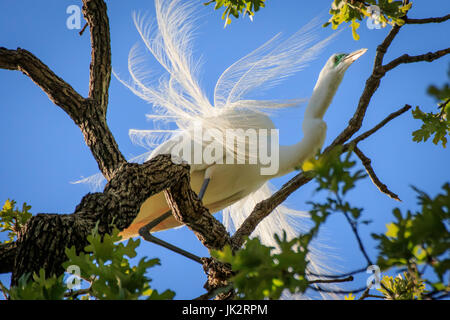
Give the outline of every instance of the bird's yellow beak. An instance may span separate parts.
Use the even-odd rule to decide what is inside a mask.
[[[345,62],[349,65],[351,64],[364,54],[368,49],[367,48],[364,48],[357,50],[347,55],[344,59]]]

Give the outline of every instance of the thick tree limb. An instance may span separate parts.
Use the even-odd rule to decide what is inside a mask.
[[[15,256],[17,251],[17,246],[15,242],[12,243],[0,244],[0,274],[3,273],[8,273],[12,271],[14,263]]]
[[[266,217],[291,194],[303,185],[312,180],[312,178],[308,173],[302,172],[283,185],[281,189],[276,192],[269,198],[258,203],[248,217],[244,221],[234,234],[231,239],[233,249],[237,250],[242,246],[245,241],[245,238],[250,236],[260,222]]]
[[[113,177],[115,171],[126,161],[106,123],[106,113],[108,102],[108,91],[111,75],[111,60],[109,26],[105,3],[101,0],[84,0],[83,12],[91,30],[92,61],[90,67],[89,97],[85,99],[68,84],[54,73],[49,67],[27,50],[22,49],[10,50],[0,47],[0,68],[21,71],[28,76],[47,94],[51,101],[63,109],[81,130],[86,142],[98,164],[100,170],[108,181]]]
[[[112,222],[121,231],[130,225],[139,211],[141,206],[149,197],[166,189],[179,185],[186,184],[186,178],[189,174],[189,166],[184,164],[178,165],[172,163],[170,155],[160,155],[142,164],[128,163],[124,164],[107,184],[103,192],[88,194],[83,198],[73,214],[39,214],[31,218],[25,226],[22,237],[16,242],[16,256],[13,268],[5,271],[13,272],[12,283],[16,283],[20,276],[29,272],[36,272],[43,266],[47,274],[59,274],[63,271],[61,265],[66,259],[64,248],[74,246],[79,253],[87,244],[86,238],[90,233],[97,222],[99,234],[111,233],[113,227]],[[192,197],[183,198],[180,194],[176,199],[181,208],[189,206],[200,209],[201,202],[197,199]],[[205,222],[200,221],[199,225]]]
[[[108,103],[108,94],[111,75],[111,54],[110,41],[109,22],[106,5],[103,1],[91,0],[83,0],[83,13],[90,28],[92,55],[90,67],[89,94],[89,98],[93,99],[98,108],[99,108],[106,114]]]
[[[223,224],[218,221],[210,214],[208,209],[204,207],[194,191],[190,187],[190,180],[189,175],[186,175],[179,179],[179,183],[173,185],[165,191],[166,200],[170,207],[175,218],[180,222],[189,227],[206,248],[220,250],[227,244],[231,243],[230,237]]]
[[[84,98],[80,95],[67,83],[53,72],[51,71],[49,67],[31,53],[29,51],[19,48],[16,50],[11,50],[1,47],[0,48],[0,68],[10,70],[15,70],[23,72],[26,75],[44,91],[52,102],[60,107],[76,122],[76,120],[81,118]]]

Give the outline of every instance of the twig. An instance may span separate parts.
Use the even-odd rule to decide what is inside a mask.
[[[360,268],[362,269],[357,269],[357,270],[342,274],[338,275],[330,275],[318,274],[310,272],[307,273],[307,275],[316,277],[327,278],[333,279],[346,277],[360,273],[364,272],[368,269],[366,268]]]
[[[194,300],[208,300],[222,293],[226,293],[231,290],[233,289],[233,288],[232,284],[229,284],[229,285],[222,287],[217,288],[199,296],[198,297],[193,299]]]
[[[366,251],[359,235],[359,232],[354,221],[351,220],[347,212],[346,211],[342,211],[352,230],[357,240],[360,250],[364,256],[367,262],[368,266],[373,265],[373,264]],[[342,206],[342,201],[338,193],[336,195],[338,203]]]
[[[91,288],[86,288],[88,289],[82,289],[74,291],[71,290],[71,291],[65,293],[63,297],[70,298],[68,297],[75,298],[80,295],[90,294],[89,293],[91,292]]]
[[[387,195],[391,198],[398,201],[401,201],[398,196],[398,195],[389,190],[389,189],[385,184],[380,181],[373,169],[371,165],[371,159],[369,158],[355,145],[354,147],[354,151],[361,161],[374,185],[383,193]]]
[[[441,110],[439,116],[441,119],[445,111],[446,107],[450,102],[450,98],[448,98],[445,102],[440,105],[439,104],[439,108],[441,108]]]
[[[405,54],[393,60],[387,64],[383,67],[385,71],[385,72],[389,71],[402,64],[420,62],[422,61],[431,62],[444,56],[450,53],[450,48],[446,48],[446,49],[439,50],[435,52],[429,52],[425,54],[420,55],[412,56]]]
[[[370,288],[367,288],[363,293],[359,299],[357,300],[364,300],[366,298],[374,298],[385,299],[385,297],[380,295],[375,295],[369,294],[369,292]]]
[[[345,282],[349,282],[354,280],[353,276],[347,276],[349,277],[338,279],[319,279],[307,281],[310,283],[308,284],[323,283],[336,283]]]
[[[442,17],[435,17],[429,18],[417,19],[405,18],[404,20],[406,24],[417,24],[436,23],[440,23],[446,21],[450,19],[450,14],[448,14]]]
[[[368,298],[370,288],[368,286],[367,289],[365,289],[363,293],[359,299],[357,300],[364,300],[367,296]]]
[[[308,288],[318,292],[332,293],[337,294],[341,294],[358,293],[363,291],[366,290],[366,287],[363,287],[352,290],[348,290],[332,289],[326,289],[319,286],[317,287],[313,286],[309,286]]]
[[[3,284],[0,280],[0,291],[2,291],[2,293],[5,299],[8,300],[9,300],[9,298],[7,294],[8,290]]]
[[[17,251],[17,243],[15,242],[9,242],[11,243],[6,243],[0,244],[0,273],[8,273],[12,271],[13,266]]]
[[[88,23],[85,23],[84,27],[83,27],[79,33],[80,36],[82,36],[82,34],[83,34],[85,30],[88,25]]]
[[[352,144],[356,144],[360,142],[375,133],[389,122],[412,108],[407,103],[404,107],[390,114],[378,124],[376,126],[369,130],[363,133],[348,143],[344,145],[344,151]]]

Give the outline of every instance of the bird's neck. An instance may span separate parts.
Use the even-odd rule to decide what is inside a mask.
[[[342,80],[342,76],[335,74],[330,74],[322,70],[317,81],[305,112],[304,123],[309,119],[322,119],[330,104]]]
[[[342,79],[342,77],[337,76],[338,78],[328,75],[322,70],[307,107],[302,125],[303,137],[301,141],[295,144],[287,146],[280,146],[280,164],[277,176],[281,176],[293,171],[305,161],[315,156],[322,146],[326,136],[326,123],[322,120],[325,113],[331,103],[333,98]]]

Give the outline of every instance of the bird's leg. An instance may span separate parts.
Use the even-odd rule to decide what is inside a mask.
[[[205,178],[203,182],[199,193],[198,196],[199,199],[202,200],[207,188],[210,180],[209,176],[208,178]]]
[[[145,226],[139,229],[139,234],[146,240],[153,243],[157,244],[170,250],[180,254],[198,263],[203,264],[201,258],[193,254],[171,244],[153,236],[150,231],[152,228],[168,217],[173,214],[170,210],[164,214],[151,222]]]
[[[159,245],[182,255],[188,258],[201,264],[203,263],[201,259],[197,256],[184,250],[153,236],[151,233],[151,230],[160,223],[168,218],[172,215],[172,211],[170,210],[165,213],[152,221],[143,227],[139,229],[139,233],[141,237],[148,241]],[[204,179],[204,180],[199,193],[198,196],[200,200],[203,198],[205,192],[211,178]]]

